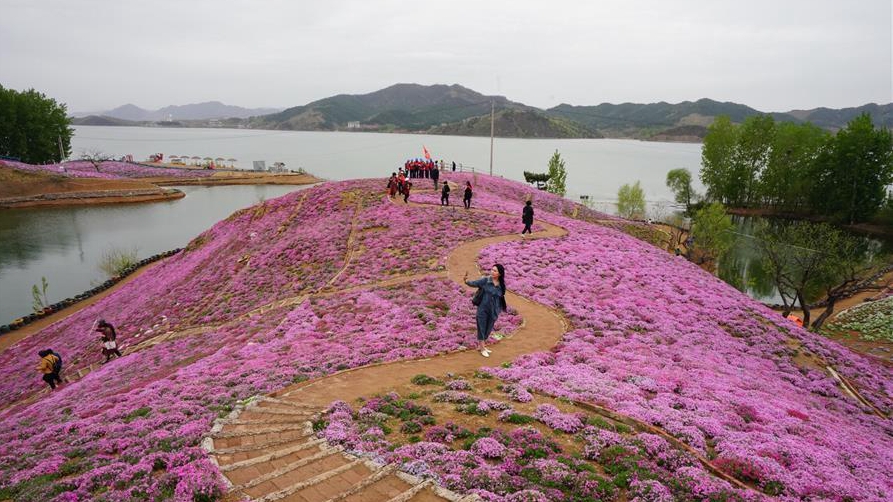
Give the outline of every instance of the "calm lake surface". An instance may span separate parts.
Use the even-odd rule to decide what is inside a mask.
[[[117,156],[132,154],[135,160],[146,159],[149,154],[161,152],[168,158],[172,156],[237,158],[236,168],[250,169],[254,160],[265,160],[268,166],[275,162],[284,162],[287,169],[302,168],[319,177],[331,180],[376,177],[386,177],[408,158],[422,157],[422,146],[427,147],[432,157],[489,172],[490,138],[404,134],[240,130],[226,129],[182,129],[78,126],[72,141],[72,156],[77,157],[85,150],[97,150]],[[613,201],[620,186],[640,180],[647,199],[652,202],[667,201],[673,199],[665,184],[666,172],[683,166],[696,175],[700,165],[701,144],[647,142],[628,140],[591,139],[579,140],[495,138],[494,174],[523,182],[523,171],[546,172],[550,156],[558,149],[566,164],[568,197],[575,200],[582,194],[598,201]]]
[[[176,201],[128,205],[0,211],[0,325],[31,312],[31,286],[46,277],[49,283],[48,295],[51,302],[75,295],[106,279],[97,266],[102,254],[110,248],[137,249],[139,259],[187,244],[192,238],[236,210],[306,187],[268,186],[233,186],[225,187],[179,187],[188,196]],[[159,152],[172,156],[236,158],[235,167],[249,170],[254,160],[285,163],[288,169],[302,168],[321,178],[333,180],[387,176],[408,158],[421,157],[423,144],[434,157],[482,172],[489,172],[490,138],[401,134],[110,127],[77,126],[72,141],[72,158],[80,156],[85,151],[99,151],[116,156],[131,154],[137,161]],[[566,163],[568,198],[578,200],[580,195],[588,195],[595,209],[613,213],[617,190],[622,184],[640,181],[653,216],[659,219],[670,215],[672,195],[664,184],[667,171],[684,166],[696,176],[700,165],[701,144],[643,142],[630,140],[495,139],[494,174],[523,182],[523,171],[545,172],[550,157],[557,149]],[[720,275],[754,297],[772,303],[778,296],[758,266],[754,249],[743,244],[723,266]],[[704,191],[696,179],[695,190]],[[748,232],[745,224],[738,231]]]
[[[49,284],[47,295],[50,302],[74,296],[92,287],[91,282],[102,282],[107,278],[97,267],[104,252],[114,246],[126,250],[136,249],[140,259],[168,250],[186,245],[192,238],[238,209],[297,190],[308,186],[260,186],[175,187],[186,193],[186,198],[164,202],[83,207],[22,209],[0,211],[0,325],[32,312],[31,287],[45,277]]]

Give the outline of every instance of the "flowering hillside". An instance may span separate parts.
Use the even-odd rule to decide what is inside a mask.
[[[219,491],[215,468],[204,462],[205,453],[196,447],[214,419],[230,410],[239,400],[279,389],[290,383],[365,364],[435,355],[470,343],[475,335],[473,309],[460,287],[444,278],[442,258],[462,242],[483,236],[511,232],[515,226],[507,219],[467,212],[448,213],[394,205],[381,199],[380,180],[329,184],[276,199],[236,213],[196,238],[183,252],[164,261],[108,297],[0,353],[0,364],[9,376],[0,385],[0,406],[4,407],[0,432],[0,485],[21,500],[47,500],[64,491],[71,500],[87,500],[103,492],[108,500],[151,498],[202,488]],[[121,346],[126,349],[164,333],[163,341],[118,359],[48,396],[33,369],[37,351],[50,346],[62,354],[69,373],[100,360],[98,337],[89,330],[98,316],[115,323]],[[421,246],[411,234],[429,232],[434,222],[449,230]],[[496,329],[508,333],[520,323],[518,316],[502,315]],[[38,394],[40,400],[27,406],[10,406],[18,400]],[[410,279],[381,287],[374,284],[389,277]],[[295,303],[277,307],[269,304],[291,298]],[[262,315],[248,315],[253,309],[268,306]]]
[[[893,449],[890,441],[891,423],[847,396],[824,368],[828,364],[853,381],[870,403],[888,417],[893,409],[893,374],[886,368],[787,322],[773,312],[687,262],[620,233],[549,214],[545,219],[568,229],[571,234],[559,243],[539,241],[500,244],[486,249],[479,260],[482,265],[498,260],[515,272],[514,291],[565,311],[574,326],[555,351],[524,356],[512,368],[494,370],[497,375],[554,395],[595,402],[663,428],[713,458],[730,472],[747,471],[751,482],[795,498],[842,500],[885,500],[893,485]]]
[[[440,208],[437,196],[419,193],[412,196],[422,207],[384,200],[382,179],[328,183],[239,211],[197,237],[182,252],[158,263],[114,293],[0,353],[5,376],[0,385],[0,500],[213,500],[225,490],[216,467],[198,445],[214,421],[251,396],[277,391],[297,382],[372,363],[421,358],[456,350],[474,339],[474,312],[465,290],[445,276],[446,256],[463,243],[486,237],[520,232],[520,206],[531,193],[530,186],[484,176],[452,175],[450,181],[475,184],[473,206],[511,214]],[[506,264],[508,287],[519,294],[562,310],[572,326],[552,351],[524,355],[507,368],[491,368],[489,372],[516,384],[513,393],[523,396],[525,387],[548,394],[593,402],[665,430],[755,490],[790,500],[882,500],[893,486],[890,420],[873,415],[893,410],[893,376],[889,370],[796,327],[692,265],[615,230],[584,221],[617,221],[545,193],[535,192],[536,218],[567,228],[567,237],[509,242],[488,247],[479,259],[483,269],[497,261]],[[99,316],[114,323],[126,355],[49,394],[34,370],[38,350],[51,347],[62,354],[69,375],[100,360],[98,337],[90,328]],[[851,381],[871,406],[865,406],[843,393],[824,369],[826,364]],[[569,418],[545,407],[536,419],[560,430]],[[523,321],[511,311],[500,317],[496,330],[509,333]],[[411,453],[443,468],[438,451]],[[495,442],[483,441],[475,454],[486,458]],[[645,492],[667,492],[653,482]]]

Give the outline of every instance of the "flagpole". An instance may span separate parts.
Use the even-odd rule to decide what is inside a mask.
[[[493,166],[494,144],[494,129],[495,105],[495,101],[491,101],[491,122],[490,161],[490,166],[489,173],[492,177],[493,173]]]

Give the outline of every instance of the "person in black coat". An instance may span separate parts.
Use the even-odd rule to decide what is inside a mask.
[[[449,195],[451,190],[447,182],[448,181],[444,181],[442,186],[441,195],[441,205],[449,206]]]
[[[534,212],[532,207],[532,203],[529,199],[525,205],[523,209],[522,217],[522,221],[524,224],[524,228],[521,234],[523,235],[526,233],[532,233],[531,227],[533,222]]]

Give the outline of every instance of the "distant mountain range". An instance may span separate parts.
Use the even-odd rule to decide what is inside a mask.
[[[459,85],[437,85],[397,84],[371,93],[358,95],[338,95],[275,112],[224,105],[218,102],[168,107],[150,112],[131,105],[122,106],[103,115],[76,119],[74,124],[95,125],[144,125],[149,121],[167,121],[170,115],[174,123],[160,122],[160,125],[192,127],[232,127],[285,130],[411,132],[452,135],[486,136],[490,134],[491,103],[495,110],[495,131],[497,136],[539,138],[590,138],[607,137],[646,139],[666,141],[700,141],[705,135],[709,124],[719,115],[727,115],[735,122],[741,122],[748,117],[766,113],[741,104],[703,99],[672,104],[664,102],[645,104],[628,103],[587,106],[564,104],[545,110],[512,101],[503,96],[487,96]],[[832,131],[844,127],[848,121],[862,113],[869,113],[877,125],[893,128],[893,104],[872,104],[852,108],[836,109],[821,108],[768,113],[777,120],[799,123],[808,121]]]
[[[147,110],[132,104],[125,104],[114,109],[102,112],[80,113],[74,114],[75,117],[99,116],[135,122],[150,121],[160,121],[201,120],[231,118],[246,118],[258,115],[265,115],[278,112],[277,108],[258,108],[252,109],[224,104],[218,101],[210,101],[201,103],[182,105],[172,105],[156,110]]]

